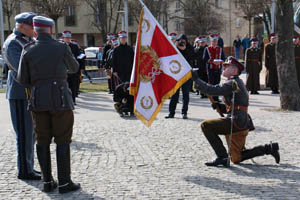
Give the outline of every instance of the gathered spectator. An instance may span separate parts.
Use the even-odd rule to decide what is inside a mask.
[[[250,46],[250,39],[247,33],[243,39],[242,37],[241,44],[242,42],[243,52],[243,60],[245,57],[246,48],[247,50]]]
[[[120,46],[119,44],[119,46],[115,48],[113,55],[113,75],[118,79],[119,83],[129,82],[130,80],[132,68],[133,67],[134,53],[133,48],[127,44],[127,32],[125,31],[120,31],[118,35],[119,35]]]
[[[188,41],[186,35],[182,34],[180,34],[175,43],[176,46],[180,52],[188,62],[192,65],[194,60],[194,51],[192,45],[188,43]],[[187,115],[189,100],[189,94],[192,83],[192,79],[190,79],[184,83],[181,87],[182,88],[183,98],[182,115],[183,119],[188,119]],[[169,115],[164,118],[174,118],[176,108],[179,98],[180,87],[176,92],[171,98],[171,100],[169,106]]]
[[[240,54],[240,47],[242,43],[241,42],[239,34],[238,36],[237,34],[236,38],[233,43],[235,53],[235,57],[238,61]]]

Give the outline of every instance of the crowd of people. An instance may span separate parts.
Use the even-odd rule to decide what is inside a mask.
[[[62,33],[63,40],[57,41],[51,37],[54,24],[52,19],[29,12],[19,14],[15,18],[16,26],[13,32],[6,40],[3,46],[3,53],[5,62],[9,69],[8,74],[6,97],[9,101],[12,124],[17,137],[17,154],[18,178],[24,180],[43,180],[43,188],[46,193],[52,191],[58,186],[60,194],[80,189],[80,184],[72,182],[71,177],[70,146],[73,130],[74,117],[73,110],[79,90],[80,79],[85,66],[85,57],[84,52],[72,37],[72,32],[67,30]],[[181,112],[183,119],[188,119],[189,94],[195,88],[197,94],[204,98],[209,97],[212,103],[212,107],[218,111],[220,115],[227,114],[226,118],[222,118],[206,120],[201,124],[201,129],[217,156],[216,160],[205,164],[209,166],[229,165],[229,159],[236,163],[258,156],[271,154],[275,159],[276,163],[280,163],[279,147],[278,143],[272,143],[245,150],[244,146],[248,132],[254,130],[254,124],[248,112],[249,100],[249,94],[259,94],[260,86],[259,78],[262,67],[263,51],[258,46],[257,38],[249,39],[247,35],[241,40],[238,36],[234,42],[235,58],[230,56],[226,59],[224,51],[224,42],[220,34],[202,35],[196,38],[191,45],[186,35],[182,34],[170,33],[169,37],[178,50],[193,68],[192,78],[184,83],[170,99],[168,119],[174,119],[181,89],[183,101]],[[127,42],[127,31],[120,31],[117,38],[114,34],[107,34],[107,42],[104,48],[100,70],[107,72],[109,93],[114,94],[115,108],[120,115],[133,115],[133,98],[129,93],[129,85],[134,59],[134,50]],[[266,86],[271,88],[273,94],[279,94],[279,87],[275,54],[276,34],[270,34],[270,42],[264,49],[266,73]],[[58,175],[58,184],[52,176],[51,167],[50,145],[53,138],[57,146],[56,150]],[[298,79],[300,78],[300,52],[299,37],[295,36],[293,40],[295,47],[295,57]],[[36,150],[41,172],[35,171],[33,162],[34,140],[36,140]],[[218,135],[226,135],[229,151],[228,153]],[[245,71],[247,75],[246,85],[238,76]],[[244,65],[240,61],[240,57],[241,46],[243,50]],[[220,85],[222,75],[228,80]],[[217,96],[224,96],[224,104]],[[227,157],[230,152],[231,158]]]

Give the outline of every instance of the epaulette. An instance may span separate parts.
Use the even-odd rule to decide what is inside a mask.
[[[25,49],[33,45],[34,43],[35,45],[35,40],[32,41],[24,45],[24,49]]]

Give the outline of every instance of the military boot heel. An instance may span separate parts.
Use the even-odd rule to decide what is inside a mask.
[[[51,162],[50,149],[49,145],[46,146],[36,145],[37,153],[38,160],[42,171],[43,181],[43,191],[47,193],[53,191],[56,187],[57,189],[57,182],[53,180],[51,169]]]
[[[274,143],[270,142],[270,144],[266,144],[265,147],[267,156],[268,155],[270,155],[271,154],[274,158],[277,164],[280,162],[279,146],[279,144],[278,143]]]
[[[80,190],[80,185],[78,182],[77,184],[72,182],[71,177],[70,157],[70,145],[68,144],[65,144],[61,145],[57,145],[57,152],[56,150],[57,156],[57,167],[59,186],[58,185],[59,191],[59,193],[65,193],[78,190],[79,188]]]

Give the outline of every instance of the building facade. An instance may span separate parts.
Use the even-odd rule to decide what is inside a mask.
[[[66,12],[66,16],[58,18],[58,32],[61,33],[65,30],[69,30],[73,33],[73,38],[78,41],[80,45],[85,47],[90,46],[102,46],[104,41],[99,26],[97,29],[97,13],[84,1],[78,0],[79,4],[75,7],[69,7]],[[243,36],[248,32],[249,22],[243,18],[241,14],[242,12],[234,0],[210,0],[214,7],[215,11],[219,13],[224,19],[224,23],[222,28],[221,35],[224,40],[225,46],[232,46],[233,41],[237,35]],[[166,32],[170,32],[185,33],[184,26],[183,27],[185,13],[182,8],[179,0],[163,0],[167,5],[163,8],[158,20]],[[124,26],[123,17],[124,13],[123,8],[123,2],[119,7],[114,5],[113,12],[107,14],[107,23],[110,24],[110,32],[119,32]],[[129,8],[129,41],[133,44],[135,43],[137,27],[138,27],[138,21],[133,19],[132,12]],[[15,14],[20,12],[31,11],[30,6],[20,1],[20,8],[15,10]],[[7,20],[4,16],[4,24],[6,36],[9,33]],[[107,2],[106,7],[107,11],[111,10],[111,4]],[[138,0],[129,0],[129,3],[138,4]],[[13,27],[14,27],[14,16],[10,20]],[[99,14],[104,10],[98,10]],[[167,15],[164,14],[165,8]],[[106,2],[113,1],[111,0],[107,0]],[[196,36],[191,36],[192,38]]]

